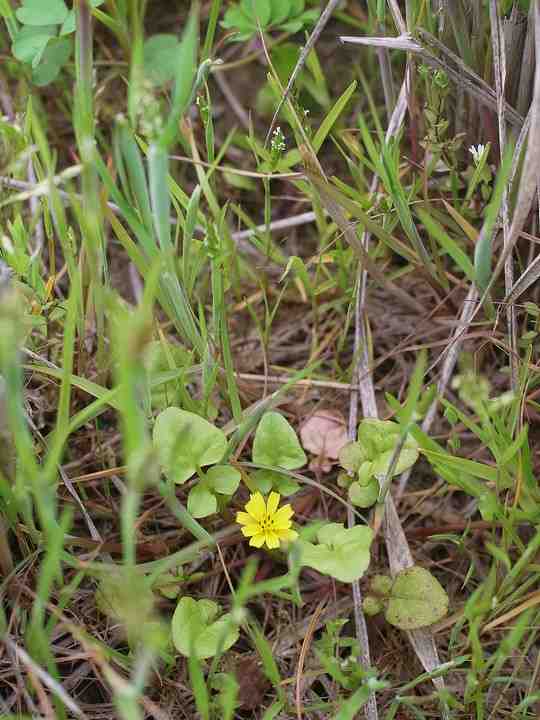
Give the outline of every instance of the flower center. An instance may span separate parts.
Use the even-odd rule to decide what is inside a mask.
[[[267,514],[265,514],[260,521],[260,527],[262,531],[268,531],[272,529],[273,525],[273,521],[271,517]]]

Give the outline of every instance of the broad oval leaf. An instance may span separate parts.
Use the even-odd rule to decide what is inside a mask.
[[[146,78],[156,85],[162,85],[172,80],[175,75],[178,59],[180,43],[177,37],[172,34],[156,34],[145,41],[144,46],[144,71]]]
[[[241,479],[241,475],[239,471],[229,465],[216,465],[209,469],[206,474],[209,488],[216,493],[227,495],[233,495],[237,489]]]
[[[194,655],[200,659],[212,657],[220,651],[226,651],[237,641],[239,633],[237,626],[231,623],[230,614],[226,614],[215,620],[219,610],[219,606],[211,601],[205,600],[197,601],[190,597],[182,597],[179,602],[173,616],[171,629],[173,642],[177,650],[183,655],[187,657]]]
[[[68,9],[63,0],[24,0],[22,6],[16,10],[16,17],[23,24],[31,26],[45,26],[53,24],[60,24],[64,22],[68,14]]]
[[[393,421],[383,421],[372,418],[361,421],[358,431],[358,441],[347,444],[341,451],[339,458],[341,466],[352,472],[358,473],[357,481],[363,486],[367,486],[373,477],[380,479],[384,478],[389,471],[395,450],[401,441],[401,427]],[[409,434],[404,442],[392,472],[392,476],[400,474],[413,466],[417,459],[419,454],[417,442]]]
[[[192,488],[189,493],[188,498],[187,508],[190,514],[195,518],[204,518],[217,512],[217,500],[215,496],[208,488],[205,483],[200,482]]]
[[[241,6],[246,15],[252,18],[256,27],[260,24],[263,29],[269,24],[271,16],[271,4],[266,0],[242,0]]]
[[[294,430],[288,422],[281,414],[272,411],[264,414],[257,428],[254,439],[252,457],[255,464],[272,466],[291,470],[299,468],[306,464],[307,459]]]
[[[372,478],[367,485],[363,486],[358,482],[354,482],[349,486],[348,495],[352,504],[358,507],[365,508],[371,507],[373,505],[377,502],[380,488],[378,481],[374,478]]]
[[[270,3],[271,11],[271,17],[270,21],[272,25],[278,25],[286,20],[290,16],[292,8],[291,0],[274,0]]]
[[[317,532],[318,544],[314,544],[302,539],[298,541],[301,553],[301,564],[309,566],[342,582],[348,583],[359,579],[368,568],[370,560],[370,548],[373,537],[373,531],[367,526],[356,526],[346,530],[342,524],[330,523],[321,527]]]
[[[404,570],[397,575],[393,583],[385,616],[389,623],[404,630],[413,630],[430,625],[445,617],[448,611],[448,594],[433,575],[423,567],[414,566]]]
[[[69,58],[72,52],[73,44],[70,38],[54,38],[48,43],[38,66],[33,69],[32,78],[33,82],[39,86],[44,86],[49,84],[54,81]]]
[[[295,493],[300,489],[300,484],[295,479],[281,473],[271,470],[261,469],[251,473],[246,483],[252,492],[259,491],[263,494],[267,494],[273,490],[285,497]]]
[[[219,462],[223,457],[227,448],[227,441],[224,433],[203,418],[195,414],[172,406],[160,413],[155,422],[153,433],[153,440],[160,462],[167,477],[176,483],[180,484],[186,481],[197,471],[197,467],[201,467]]]
[[[13,56],[22,62],[31,63],[33,67],[38,65],[42,57],[46,47],[51,38],[55,37],[56,29],[55,25],[38,26],[40,27],[23,26],[15,36],[12,47]]]

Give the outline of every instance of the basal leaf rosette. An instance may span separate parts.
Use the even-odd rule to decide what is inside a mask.
[[[400,425],[394,422],[370,418],[362,421],[359,427],[357,441],[349,443],[341,450],[339,458],[341,466],[352,475],[341,474],[339,481],[340,485],[348,487],[349,500],[354,504],[361,507],[368,507],[376,501],[380,484],[389,471],[395,451],[401,441],[402,431]],[[399,475],[414,465],[419,456],[418,445],[412,436],[407,434],[396,463],[392,471],[392,477]]]

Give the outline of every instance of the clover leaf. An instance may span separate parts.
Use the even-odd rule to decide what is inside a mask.
[[[177,650],[186,657],[195,656],[200,659],[212,657],[220,651],[227,651],[237,640],[239,635],[238,628],[232,623],[230,614],[224,614],[217,620],[220,609],[216,602],[204,599],[199,601],[187,596],[181,598],[173,615],[171,629],[173,642]]]
[[[367,526],[356,526],[346,530],[342,524],[328,523],[319,528],[317,532],[318,545],[311,543],[302,538],[298,542],[301,552],[301,564],[311,567],[320,572],[329,575],[342,582],[352,582],[360,578],[369,566],[370,558],[370,547],[373,537],[373,531]]]
[[[237,489],[241,478],[239,471],[232,467],[227,465],[216,465],[209,469],[203,479],[198,482],[196,486],[191,489],[188,498],[188,510],[194,518],[202,518],[217,512],[218,502],[216,494],[227,496],[233,495]]]
[[[394,454],[401,440],[401,428],[397,423],[370,418],[362,421],[358,430],[358,440],[343,447],[339,455],[340,465],[354,475],[349,477],[349,499],[355,504],[365,507],[368,500],[374,497],[376,488],[375,482],[380,482],[385,478],[390,469]],[[392,476],[399,475],[414,465],[419,455],[417,442],[408,434],[392,471]]]
[[[288,422],[281,414],[272,411],[264,414],[257,428],[253,444],[252,459],[255,464],[279,467],[290,470],[300,468],[306,463],[307,459],[294,430]]]
[[[159,414],[154,425],[153,436],[154,445],[164,472],[170,480],[178,484],[182,484],[197,472],[198,468],[219,462],[223,457],[227,448],[227,441],[224,433],[203,418],[193,413],[171,406]]]

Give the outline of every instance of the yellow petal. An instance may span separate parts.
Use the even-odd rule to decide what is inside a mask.
[[[271,531],[279,533],[284,532],[290,529],[292,524],[293,523],[289,520],[285,521],[283,521],[279,523],[272,523],[271,527]]]
[[[292,530],[283,530],[278,533],[281,540],[288,541],[293,541],[297,539],[298,538],[298,534],[296,531]]]
[[[290,519],[294,513],[294,512],[290,504],[287,504],[282,507],[275,513],[273,518],[272,518],[274,525],[279,524],[286,522],[290,522]]]
[[[258,548],[262,547],[265,541],[265,536],[263,533],[259,533],[261,534],[255,535],[250,539],[249,545]]]
[[[275,533],[271,532],[267,532],[265,535],[266,543],[269,549],[274,549],[279,548],[280,542],[279,543],[279,538]]]
[[[243,525],[247,525],[253,523],[253,519],[248,513],[239,511],[236,515],[236,522],[239,524]]]
[[[246,537],[250,537],[255,535],[261,532],[260,526],[257,524],[253,523],[245,526],[241,528],[241,530],[242,534]]]
[[[266,505],[263,497],[260,492],[255,492],[257,493],[251,495],[249,500],[245,507],[246,512],[256,521],[259,522],[265,518],[266,512]]]
[[[269,517],[275,514],[279,505],[280,498],[280,494],[276,492],[271,492],[268,498],[267,505],[267,510]]]

